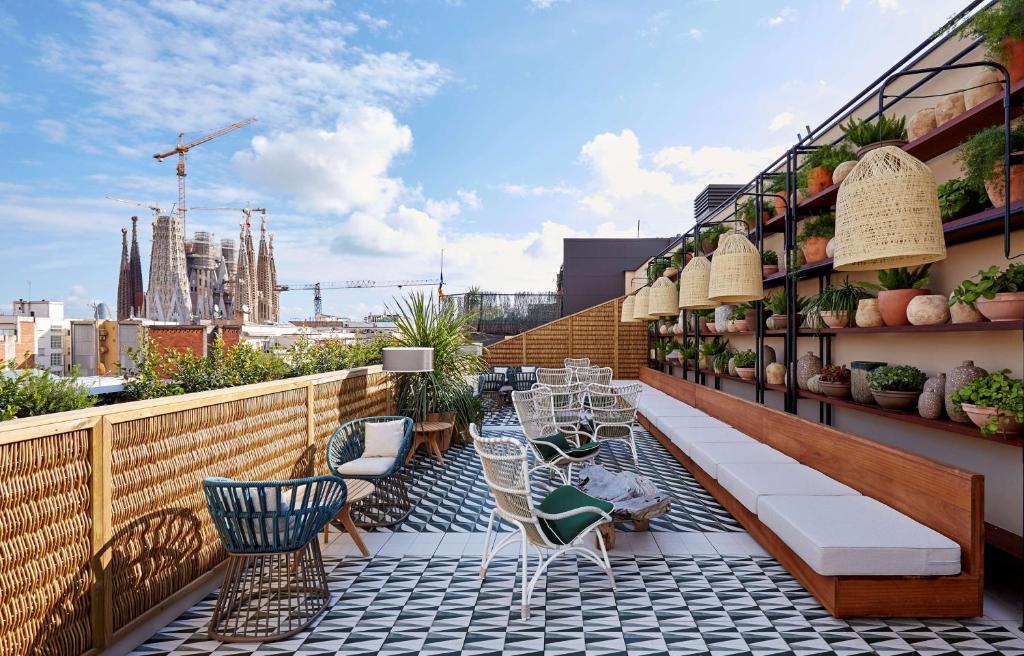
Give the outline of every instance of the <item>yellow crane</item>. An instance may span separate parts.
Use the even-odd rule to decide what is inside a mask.
[[[155,154],[154,158],[160,162],[169,157],[176,154],[178,158],[177,168],[178,184],[178,212],[184,235],[186,214],[185,195],[186,160],[186,154],[194,147],[206,143],[257,121],[256,117],[250,117],[243,120],[213,131],[188,143],[185,142],[185,133],[178,133],[178,143],[174,148],[163,153]]]

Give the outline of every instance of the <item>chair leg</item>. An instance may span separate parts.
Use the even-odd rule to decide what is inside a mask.
[[[483,556],[480,569],[479,577],[481,581],[485,578],[487,567],[489,563],[488,555],[489,555],[492,527],[494,518],[495,510],[492,509],[491,513],[490,513],[485,534],[485,541],[483,551]]]
[[[610,561],[602,532],[599,526],[596,531],[598,544],[599,544],[604,563],[604,568],[609,578],[613,593],[616,589],[616,586],[613,574],[612,574]]]
[[[523,620],[529,619],[530,613],[530,609],[528,587],[528,562],[529,558],[528,549],[528,540],[525,532],[523,532],[521,540],[522,544],[521,560],[522,566],[522,576],[521,593],[522,597],[521,616]]]

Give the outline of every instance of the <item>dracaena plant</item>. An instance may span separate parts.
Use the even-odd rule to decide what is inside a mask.
[[[957,408],[962,411],[962,404],[966,403],[984,408],[995,408],[1010,414],[1017,422],[1024,422],[1024,385],[1020,379],[1011,378],[1009,369],[1004,369],[976,379],[952,393],[951,399]],[[981,427],[982,433],[988,435],[998,431],[998,416],[994,416],[987,424]]]
[[[700,350],[700,355],[707,357],[713,357],[729,351],[729,344],[728,340],[706,340],[701,343]]]
[[[853,321],[859,301],[873,296],[862,282],[850,282],[848,276],[842,284],[828,286],[820,293],[809,301],[807,305],[808,314],[813,318],[816,325],[820,325],[822,321],[821,312],[846,313],[848,325]]]
[[[765,306],[772,314],[783,315],[787,314],[787,296],[785,290],[781,290],[766,298],[764,302]],[[796,314],[802,314],[808,303],[808,298],[797,296],[796,303]]]
[[[712,367],[719,371],[726,371],[728,367],[728,363],[732,356],[731,351],[727,350],[713,356],[711,361]]]

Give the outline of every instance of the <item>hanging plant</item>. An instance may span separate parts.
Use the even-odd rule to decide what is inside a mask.
[[[981,38],[986,48],[988,56],[1007,65],[1012,83],[1022,78],[1020,57],[1021,53],[1020,41],[1024,38],[1024,0],[1002,0],[999,3],[977,14],[957,31],[970,40]]]

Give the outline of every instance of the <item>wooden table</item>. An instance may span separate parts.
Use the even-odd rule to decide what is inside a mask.
[[[406,462],[410,461],[420,445],[425,444],[441,464],[444,464],[444,460],[440,446],[440,441],[442,433],[453,428],[453,424],[449,422],[435,421],[428,421],[414,424],[413,431],[414,438]]]
[[[651,518],[668,513],[671,507],[671,498],[658,490],[650,479],[628,471],[612,472],[599,465],[590,465],[579,470],[579,489],[590,496],[610,502],[614,506],[610,514],[615,521],[632,521],[637,530],[648,530]],[[613,523],[606,523],[599,527],[608,549],[614,548],[615,534]]]
[[[357,479],[344,479],[348,492],[346,502],[336,518],[341,524],[364,556],[370,556],[369,552],[350,515],[350,507],[352,503],[357,502],[373,494],[376,488],[371,482]],[[324,527],[324,543],[328,542],[328,529],[331,523],[329,521]]]

